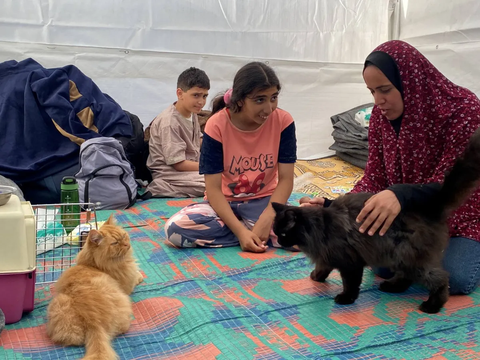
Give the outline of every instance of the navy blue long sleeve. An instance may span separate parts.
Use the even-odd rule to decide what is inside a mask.
[[[401,206],[401,210],[412,209],[417,205],[421,204],[426,202],[439,192],[442,184],[436,183],[431,183],[429,184],[398,184],[390,186],[387,190],[391,190],[396,196]]]
[[[0,64],[0,173],[18,183],[23,183],[41,179],[68,168],[78,162],[79,142],[98,136],[132,136],[131,122],[120,106],[107,95],[102,93],[95,83],[74,66],[70,65],[62,68],[46,69],[31,58],[20,62],[8,61]]]

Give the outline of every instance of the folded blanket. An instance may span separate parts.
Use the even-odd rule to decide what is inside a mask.
[[[347,148],[362,149],[368,150],[368,141],[361,141],[353,139],[341,137],[334,137],[336,143],[343,147]]]
[[[335,142],[334,144],[329,147],[329,149],[342,152],[347,153],[351,155],[356,155],[357,158],[365,159],[365,161],[368,157],[368,149],[358,149],[353,147],[347,146],[343,146],[342,143]]]
[[[367,108],[373,104],[365,104],[352,109],[342,113],[332,116],[331,120],[334,130],[337,129],[349,135],[350,137],[359,139],[360,140],[367,140],[368,136],[368,130],[358,122],[355,118],[356,113],[361,110]]]
[[[356,155],[351,155],[353,154],[337,151],[336,154],[339,158],[351,164],[361,168],[365,170],[367,160],[363,158],[356,157]]]
[[[335,143],[328,148],[334,150],[340,158],[354,165],[364,168],[368,157],[368,129],[363,125],[367,124],[367,117],[369,117],[369,110],[374,104],[365,104],[336,115],[331,117],[333,129],[332,135]],[[357,120],[361,117],[362,121]],[[360,112],[362,116],[359,117]]]

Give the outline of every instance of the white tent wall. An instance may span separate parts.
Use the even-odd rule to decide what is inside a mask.
[[[399,38],[411,44],[417,48],[447,77],[454,82],[471,90],[480,96],[480,0],[424,0],[420,1],[414,0],[401,0],[397,9],[399,17]]]
[[[85,0],[81,2],[70,0],[0,0],[0,61],[25,59],[31,57],[46,67],[59,67],[72,63],[93,79],[102,90],[110,95],[125,109],[137,114],[146,125],[175,98],[176,77],[189,66],[201,67],[210,77],[212,86],[207,107],[215,94],[230,87],[235,73],[242,65],[251,60],[267,61],[275,68],[283,85],[280,106],[290,112],[296,120],[299,157],[305,159],[322,157],[331,153],[327,148],[332,144],[330,116],[372,100],[361,79],[362,61],[375,46],[388,39],[388,1],[368,0],[202,0],[137,0]]]

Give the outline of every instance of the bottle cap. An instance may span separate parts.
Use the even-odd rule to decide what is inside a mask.
[[[61,183],[61,190],[77,190],[78,188],[78,184],[75,177],[71,176],[64,176]]]

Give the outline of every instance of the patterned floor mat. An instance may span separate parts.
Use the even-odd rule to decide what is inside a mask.
[[[417,286],[400,295],[383,294],[377,290],[379,280],[368,269],[365,274],[359,299],[354,305],[340,306],[334,303],[333,296],[341,290],[341,281],[337,272],[324,284],[312,282],[308,276],[312,267],[303,255],[279,249],[270,249],[264,254],[242,253],[238,247],[218,249],[176,249],[165,244],[163,228],[165,220],[181,208],[195,200],[167,200],[151,199],[125,211],[114,212],[119,223],[128,228],[135,253],[146,281],[138,286],[133,295],[135,318],[128,333],[113,340],[114,347],[122,359],[336,359],[480,359],[480,291],[468,296],[452,297],[439,315],[427,315],[418,311],[417,308],[427,292]],[[37,287],[35,310],[16,324],[8,325],[0,335],[0,359],[77,359],[84,355],[84,348],[54,346],[45,335],[46,308],[51,297],[52,285]],[[105,220],[111,212],[101,210],[98,220]],[[299,200],[301,194],[294,194],[291,201]]]
[[[356,182],[361,179],[364,173],[362,169],[348,163],[335,156],[332,157],[314,160],[302,161],[298,161],[295,165],[295,176],[298,177],[306,173],[310,173],[315,176],[304,186],[296,191],[318,196],[330,198],[334,198],[343,193],[350,191]]]

